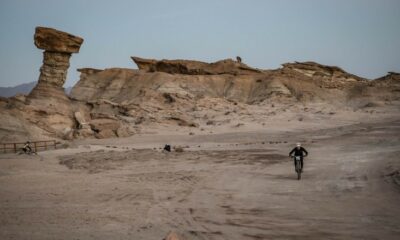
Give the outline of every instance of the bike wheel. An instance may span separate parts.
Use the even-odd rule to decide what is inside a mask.
[[[297,161],[296,165],[297,179],[300,180],[301,178],[301,170],[300,161]]]

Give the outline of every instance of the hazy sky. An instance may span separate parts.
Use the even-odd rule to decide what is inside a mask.
[[[80,78],[76,68],[86,67],[103,68],[118,67],[137,68],[129,56],[163,59],[193,59],[205,61],[215,61],[240,55],[245,63],[255,67],[267,69],[278,68],[282,63],[297,61],[315,61],[323,64],[339,66],[350,72],[364,77],[375,78],[384,75],[389,71],[400,71],[400,0],[240,0],[105,0],[0,0],[0,86],[10,86],[37,80],[42,62],[42,50],[37,49],[32,42],[35,26],[53,27],[83,37],[84,41],[79,54],[72,55],[66,86],[71,86]]]

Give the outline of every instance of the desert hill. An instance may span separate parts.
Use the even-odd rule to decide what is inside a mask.
[[[38,27],[35,34],[35,45],[44,51],[43,63],[38,83],[29,95],[0,100],[0,107],[2,114],[0,132],[0,141],[49,138],[68,139],[94,137],[98,138],[123,137],[160,127],[169,128],[174,127],[190,131],[214,131],[226,127],[239,126],[244,123],[261,123],[260,119],[276,118],[285,121],[306,111],[310,119],[314,114],[331,113],[336,109],[346,112],[362,111],[365,107],[399,106],[400,94],[399,74],[393,73],[375,80],[368,80],[346,72],[339,67],[322,65],[314,62],[297,62],[283,64],[281,68],[272,70],[264,70],[253,68],[241,62],[227,59],[211,63],[189,60],[160,60],[131,57],[139,69],[108,68],[104,69],[82,68],[77,70],[81,73],[79,82],[73,87],[69,97],[65,93],[63,87],[72,53],[77,53],[84,39],[54,29]]]
[[[0,87],[0,97],[11,97],[16,95],[17,94],[29,94],[29,92],[33,89],[36,84],[36,82],[30,82],[28,83],[20,84],[13,87]]]

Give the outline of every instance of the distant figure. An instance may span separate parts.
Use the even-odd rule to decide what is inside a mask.
[[[167,144],[165,145],[163,150],[169,152],[171,152],[171,146]]]
[[[238,63],[241,63],[242,61],[241,57],[239,56],[236,57]]]
[[[28,154],[32,153],[32,149],[30,143],[30,141],[27,141],[22,149],[24,152],[24,153]]]
[[[307,156],[308,154],[308,153],[301,145],[301,143],[297,143],[295,148],[293,148],[289,154],[289,156],[293,157],[291,156],[295,155],[293,156],[300,156],[301,162],[301,168],[302,170],[304,165],[303,162],[303,157]],[[296,161],[294,158],[294,163],[296,167]]]

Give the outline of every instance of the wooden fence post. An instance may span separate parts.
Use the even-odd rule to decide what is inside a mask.
[[[37,143],[35,141],[34,144],[35,152],[37,152]]]
[[[54,149],[57,149],[57,144],[55,140],[53,140],[54,144]]]
[[[17,150],[16,143],[12,144],[14,145],[14,153],[17,153]]]

